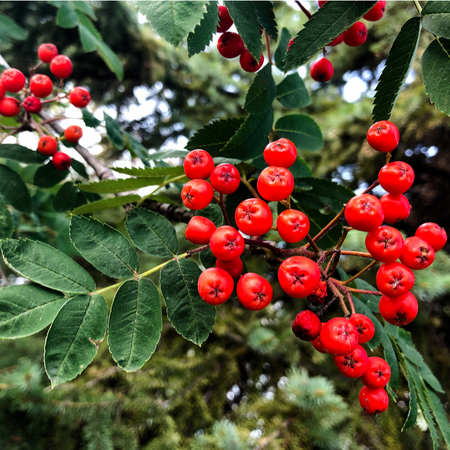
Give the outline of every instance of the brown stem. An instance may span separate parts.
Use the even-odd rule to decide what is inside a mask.
[[[320,251],[320,250],[317,245],[308,233],[306,237],[306,238],[309,243],[313,248],[315,253],[319,253]]]
[[[279,255],[282,251],[282,250],[264,241],[254,239],[250,239],[244,238],[244,243],[250,245],[262,247],[266,248],[272,251],[274,254]]]
[[[373,189],[379,185],[379,181],[377,180],[365,190],[364,191],[362,194],[365,194],[369,192]]]
[[[197,249],[190,250],[188,251],[185,258],[188,258],[195,254],[199,253],[208,249],[209,248],[209,244],[208,244],[201,247],[195,248]]]
[[[340,239],[335,247],[336,250],[340,250],[340,249],[348,234],[353,228],[349,227],[343,227],[343,232]]]
[[[40,136],[41,137],[45,136],[45,134],[41,127],[33,118],[34,117],[30,117],[30,121],[34,128],[38,133]]]
[[[11,136],[21,131],[24,128],[21,126],[17,127],[15,127],[10,131],[7,133],[3,134],[0,138],[0,143],[4,141],[7,137]]]
[[[54,122],[65,119],[67,119],[67,117],[65,116],[59,116],[45,120],[39,123],[42,125]]]
[[[326,304],[324,306],[320,311],[316,313],[318,316],[322,316],[327,309],[338,297],[335,294],[330,301]]]
[[[345,250],[341,251],[341,255],[352,256],[364,257],[365,258],[374,259],[372,255],[371,254],[366,252],[352,251],[343,251]]]
[[[270,40],[269,36],[266,31],[264,31],[265,37],[266,47],[269,64],[271,65],[273,64],[272,59],[271,51],[270,46]]]
[[[343,207],[339,213],[313,238],[314,243],[315,242],[316,242],[322,238],[325,234],[339,222],[345,211],[345,207]],[[303,248],[309,248],[310,244],[308,244]]]
[[[347,280],[342,282],[343,285],[347,285],[351,282],[358,278],[364,273],[369,270],[375,265],[379,262],[375,260],[372,262],[359,272],[358,273]]]
[[[243,177],[241,177],[241,183],[242,183],[249,189],[252,194],[254,198],[260,199],[259,195],[247,179]]]
[[[302,5],[300,1],[296,0],[296,4],[299,6],[302,11],[307,17],[309,19],[313,18],[313,15]]]
[[[346,305],[343,297],[341,293],[337,288],[334,283],[329,280],[327,280],[327,284],[333,293],[333,294],[339,298],[340,305],[342,310],[344,313],[345,317],[349,317],[351,314]]]
[[[389,162],[391,158],[391,154],[389,151],[386,155],[386,161],[385,163],[386,165],[390,163]]]
[[[283,257],[299,256],[303,256],[307,257],[311,259],[316,258],[317,254],[307,250],[303,247],[297,247],[299,248],[287,249],[280,249],[279,252]]]
[[[348,301],[349,302],[352,314],[354,314],[356,313],[353,300],[351,296],[350,292],[346,292],[346,294]]]
[[[223,194],[221,192],[220,195],[219,205],[221,209],[225,221],[228,226],[231,226],[231,223],[228,216],[224,202]]]

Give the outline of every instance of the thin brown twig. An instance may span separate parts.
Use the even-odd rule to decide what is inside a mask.
[[[316,242],[319,240],[326,234],[339,222],[345,211],[345,205],[338,214],[313,238],[313,241]],[[303,247],[305,248],[309,248],[310,244],[308,244]]]
[[[296,0],[296,3],[302,11],[307,17],[309,19],[313,18],[313,15],[302,5],[300,1]]]
[[[249,189],[252,194],[254,198],[260,199],[259,195],[250,183],[245,177],[241,177],[241,183],[242,183]]]
[[[195,254],[199,253],[208,249],[209,248],[209,244],[208,244],[201,247],[195,248],[197,249],[190,250],[188,251],[185,258],[188,258]]]
[[[7,133],[3,134],[0,138],[0,143],[4,141],[7,137],[11,136],[19,132],[24,128],[21,126],[20,126],[13,129]]]
[[[220,193],[219,205],[221,209],[225,221],[228,226],[231,226],[231,223],[228,216],[224,202],[224,197],[222,193]]]
[[[315,253],[319,253],[320,251],[319,247],[317,245],[308,233],[306,237],[307,240],[314,250]]]
[[[264,32],[265,36],[266,48],[269,64],[271,65],[273,64],[272,59],[271,51],[270,46],[270,40],[269,36],[265,30]]]
[[[318,316],[322,316],[329,306],[338,298],[337,295],[334,295],[330,301],[326,304],[323,307],[320,311],[316,313]]]
[[[351,282],[358,278],[364,273],[369,270],[375,265],[379,262],[375,260],[373,261],[363,269],[355,275],[350,278],[349,279],[342,282],[343,285],[347,285]]]
[[[343,297],[341,293],[335,285],[334,283],[329,280],[327,280],[327,284],[332,291],[334,295],[338,297],[342,311],[343,311],[345,316],[349,317],[351,314],[346,305]]]
[[[366,252],[352,251],[346,251],[342,250],[341,253],[341,255],[350,256],[365,257],[364,258],[374,259],[372,255],[371,254]]]

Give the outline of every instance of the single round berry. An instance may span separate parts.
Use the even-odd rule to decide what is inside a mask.
[[[421,270],[426,268],[430,266],[433,262],[435,258],[435,253],[431,245],[421,238],[416,236],[407,238],[404,242],[404,247],[403,252],[399,260],[405,265],[411,269],[416,270]]]
[[[324,349],[329,353],[335,356],[344,356],[354,351],[358,345],[358,333],[355,327],[348,319],[338,317],[332,319],[322,326],[322,329],[320,333],[320,341]]]
[[[81,127],[74,125],[72,125],[67,128],[64,132],[64,138],[70,143],[76,144],[80,140],[83,135],[83,132]]]
[[[387,226],[382,226],[372,231],[371,231],[366,235],[365,242],[366,247],[370,254],[378,261],[384,262],[386,263],[393,262],[399,258],[403,252],[404,242],[401,233],[395,228]]]
[[[366,13],[363,17],[365,20],[370,21],[376,21],[380,20],[383,16],[385,11],[386,5],[386,0],[379,0],[375,6]]]
[[[58,56],[58,51],[56,46],[54,44],[48,43],[44,43],[39,46],[38,51],[38,56],[41,61],[45,63],[50,63],[54,57]]]
[[[327,296],[327,285],[326,281],[321,280],[318,284],[313,292],[308,296],[307,295],[308,302],[315,306],[322,306]]]
[[[263,309],[271,302],[273,295],[273,290],[270,284],[270,282],[261,276],[255,273],[246,273],[238,280],[236,292],[238,299],[244,308],[254,311]]]
[[[307,216],[299,210],[288,209],[280,213],[277,219],[277,230],[281,238],[288,243],[297,243],[303,240],[309,232],[310,226],[310,222]]]
[[[37,97],[42,98],[49,96],[53,90],[53,83],[51,79],[47,75],[41,74],[37,74],[32,77],[30,81],[30,89],[31,93]]]
[[[10,68],[5,70],[1,75],[0,79],[4,87],[8,92],[12,93],[16,93],[23,89],[25,85],[25,78],[24,74],[20,71],[14,68]]]
[[[57,141],[54,137],[46,135],[40,138],[38,142],[37,150],[42,154],[46,156],[53,156],[58,150],[58,146]]]
[[[21,106],[19,100],[13,97],[6,97],[0,101],[0,114],[6,117],[13,117],[19,114],[21,110]]]
[[[342,43],[343,41],[343,34],[340,35],[328,44],[328,46],[333,46],[333,47],[338,45]]]
[[[409,164],[401,161],[397,161],[388,164],[382,167],[379,172],[379,181],[381,186],[388,192],[392,194],[401,194],[407,191],[413,184],[415,176],[413,169]]]
[[[295,298],[303,298],[313,293],[317,286],[320,280],[320,271],[318,265],[313,261],[305,257],[299,256],[294,256],[286,259],[280,266],[278,272],[278,279],[281,287],[285,293]]]
[[[234,260],[240,257],[244,250],[245,246],[244,240],[241,234],[234,228],[230,226],[221,226],[213,233],[210,239],[210,250],[216,258],[226,261]]]
[[[198,149],[200,150],[194,150],[188,153],[184,161],[184,171],[187,177],[191,179],[207,179],[214,167],[214,163],[212,158],[210,154],[204,150]]]
[[[289,140],[285,138],[282,138],[278,140],[270,143],[265,147],[263,156],[266,163],[270,166],[274,166],[288,168],[292,166],[296,162],[297,158],[297,150],[294,144]]]
[[[55,77],[62,79],[69,78],[72,73],[72,65],[71,61],[67,56],[63,55],[58,55],[51,60],[50,65],[50,70]]]
[[[238,188],[240,184],[240,175],[238,170],[232,165],[227,163],[223,163],[213,168],[210,174],[210,182],[214,190],[222,194],[231,194],[235,192]]]
[[[411,207],[406,197],[402,194],[395,195],[393,194],[386,194],[380,198],[384,213],[384,221],[389,224],[393,224],[397,222],[405,219],[409,217]]]
[[[229,12],[226,6],[220,5],[218,7],[219,21],[219,25],[217,25],[217,32],[219,33],[223,33],[227,31],[233,24],[233,20],[230,16]]]
[[[402,264],[397,262],[385,263],[378,270],[376,278],[376,283],[379,291],[383,294],[389,297],[398,297],[405,294],[410,291],[414,284],[415,280],[414,273],[409,268]]]
[[[359,392],[359,402],[364,411],[368,415],[372,415],[383,412],[387,409],[389,402],[388,395],[384,389],[371,389],[364,385]]]
[[[352,314],[349,319],[351,323],[355,326],[358,332],[358,343],[360,344],[365,343],[371,340],[375,333],[375,328],[373,322],[366,316],[362,314]]]
[[[88,90],[82,87],[76,87],[70,92],[69,96],[69,100],[72,105],[79,108],[83,108],[87,106],[90,102],[91,98],[90,94]]]
[[[234,287],[234,283],[232,278],[229,273],[219,268],[209,268],[202,272],[198,280],[198,291],[201,298],[207,303],[211,305],[218,305],[223,303],[231,297]]]
[[[418,314],[418,303],[416,297],[410,292],[408,292],[400,297],[392,298],[383,295],[379,302],[379,310],[382,317],[389,323],[396,326],[403,326],[412,322]]]
[[[320,341],[320,333],[319,335],[315,340],[311,341],[312,344],[315,349],[321,353],[325,354],[329,354],[328,353],[323,347]],[[322,325],[323,327],[323,324]]]
[[[287,169],[283,167],[269,166],[260,173],[257,183],[257,189],[260,195],[267,201],[278,201],[286,199],[293,192],[294,186],[294,179],[291,172]]]
[[[252,236],[260,236],[266,233],[271,229],[273,222],[273,218],[272,213],[267,203],[260,199],[252,198],[240,203],[235,212],[235,220],[238,228],[245,234]]]
[[[218,41],[217,46],[219,53],[224,57],[230,59],[240,56],[244,49],[244,44],[239,34],[232,32],[224,32],[220,37]]]
[[[312,64],[310,70],[310,74],[313,80],[324,83],[329,81],[333,77],[334,69],[332,64],[329,60],[325,58],[321,58]]]
[[[6,89],[3,85],[1,81],[0,82],[0,101],[5,97],[6,93]]]
[[[345,217],[349,225],[354,228],[361,231],[371,231],[376,229],[382,224],[384,217],[383,209],[381,203],[375,196],[368,194],[363,194],[351,198],[347,204],[345,210]]]
[[[64,171],[68,169],[71,165],[71,157],[65,153],[61,152],[58,152],[53,155],[52,161],[53,165],[56,169],[60,171]]]
[[[204,217],[200,216],[194,216],[189,222],[185,232],[186,239],[187,239],[192,243],[198,245],[203,245],[208,244],[210,239],[212,235],[216,229],[216,227],[212,221]]]
[[[239,279],[242,274],[243,270],[243,263],[241,259],[240,258],[236,258],[236,259],[228,261],[226,261],[219,259],[216,260],[216,267],[220,268],[224,270],[230,274],[233,279]]]
[[[24,109],[29,112],[33,114],[38,114],[42,109],[42,105],[41,101],[37,98],[33,96],[29,96],[24,100],[23,105]]]
[[[200,210],[206,208],[211,202],[213,198],[214,194],[213,190],[211,186],[207,181],[200,179],[194,179],[185,184],[183,188],[181,193],[181,197],[183,202],[186,207],[192,210]]]
[[[293,322],[292,326],[292,330],[296,337],[302,340],[307,341],[314,341],[319,335],[322,328],[322,324],[318,316],[313,312],[309,310],[304,310],[298,314]]]
[[[343,40],[346,45],[353,47],[360,46],[366,41],[367,37],[367,29],[364,23],[358,21],[347,30],[343,34]]]
[[[447,234],[444,228],[441,227],[435,223],[423,223],[416,231],[415,236],[419,237],[429,243],[433,248],[435,252],[440,251],[445,245],[447,241]]]
[[[289,51],[289,50],[294,43],[294,38],[291,38],[288,43],[287,47],[287,51]]]
[[[379,121],[372,125],[369,129],[367,135],[367,140],[370,146],[374,149],[382,153],[387,153],[393,151],[397,146],[399,142],[399,132],[396,126],[392,122],[386,121]]]
[[[245,71],[251,73],[257,72],[262,66],[264,62],[264,57],[262,53],[260,55],[259,61],[256,60],[246,48],[245,48],[241,54],[240,56],[240,60],[239,60],[241,68]]]
[[[389,365],[384,359],[377,357],[369,357],[368,360],[367,369],[363,375],[361,376],[361,380],[364,385],[372,389],[376,389],[383,388],[388,382],[391,376],[391,370]]]
[[[368,360],[367,353],[361,345],[357,345],[357,347],[350,353],[344,356],[335,356],[334,361],[340,373],[349,378],[358,378],[362,376],[367,368]]]

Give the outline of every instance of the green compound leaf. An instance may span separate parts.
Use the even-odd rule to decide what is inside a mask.
[[[61,171],[57,170],[53,164],[51,160],[44,165],[39,168],[35,173],[33,183],[37,186],[43,188],[50,188],[57,185],[66,178],[69,174],[69,170]]]
[[[132,135],[128,133],[124,132],[123,135],[126,147],[129,152],[133,155],[141,159],[141,160],[145,166],[150,166],[148,161],[149,155],[148,150],[136,139]]]
[[[148,167],[142,168],[127,168],[111,167],[111,169],[115,171],[120,173],[134,176],[143,178],[148,177],[154,177],[152,178],[161,177],[161,183],[164,178],[168,176],[172,177],[184,174],[184,170],[183,166],[177,166],[175,167],[156,167],[152,168]]]
[[[422,73],[426,91],[430,98],[430,101],[435,104],[436,108],[450,116],[450,91],[448,87],[450,83],[450,40],[442,38],[434,40],[425,51],[422,58]]]
[[[257,74],[249,88],[246,95],[244,107],[250,114],[264,114],[268,108],[270,108],[275,97],[277,90],[271,71],[271,64],[266,64]]]
[[[72,216],[70,226],[70,238],[76,249],[80,252],[81,256],[89,262],[101,272],[110,277],[120,279],[131,277],[139,271],[139,264],[136,252],[126,237],[121,233],[115,229],[95,219],[78,216]]]
[[[17,24],[17,23],[8,17],[0,13],[0,41],[6,45],[10,45],[10,39],[17,40],[24,40],[28,37],[28,32]]]
[[[89,17],[94,20],[98,20],[97,19],[93,10],[89,4],[89,2],[77,0],[79,1],[74,1],[72,4],[75,9],[89,16]]]
[[[117,193],[131,191],[144,187],[162,183],[163,180],[160,176],[155,178],[135,178],[102,180],[98,182],[94,182],[83,184],[78,184],[77,187],[81,190],[86,192],[102,194],[109,193]]]
[[[162,37],[174,46],[178,46],[189,33],[193,31],[202,19],[206,11],[206,6],[204,1],[179,1],[168,0],[164,1],[140,1],[135,3],[141,13],[146,16],[153,29]]]
[[[216,33],[217,26],[219,22],[218,7],[218,1],[209,1],[206,5],[207,11],[204,15],[199,25],[196,26],[193,32],[189,33],[187,41],[189,57],[201,52],[209,45],[213,38],[214,33]]]
[[[276,42],[278,38],[277,24],[273,10],[273,3],[270,1],[256,1],[252,3],[255,10],[260,24],[264,29],[267,34]]]
[[[223,225],[224,219],[222,212],[218,204],[211,204],[202,210],[196,211],[195,215],[198,216],[204,217],[212,221],[217,228]]]
[[[439,398],[433,390],[427,389],[425,385],[423,385],[425,393],[427,400],[437,424],[441,432],[445,442],[447,448],[450,448],[450,428],[447,416],[442,404]]]
[[[119,124],[112,118],[106,113],[104,113],[104,117],[107,134],[109,138],[112,143],[118,150],[122,150],[125,145],[124,140],[122,134],[122,130]]]
[[[98,295],[92,297],[88,295],[79,295],[66,302],[57,315],[47,334],[45,345],[44,361],[45,369],[53,387],[73,379],[82,372],[93,360],[97,352],[98,343],[103,340],[106,332],[108,308],[105,299]]]
[[[30,213],[33,207],[31,197],[27,188],[23,180],[15,171],[4,165],[0,165],[0,192],[8,203],[18,210],[24,213]]]
[[[64,212],[68,211],[74,207],[76,203],[78,195],[78,189],[74,186],[72,182],[68,182],[63,184],[55,196],[53,200],[53,208],[58,212]]]
[[[87,172],[86,168],[83,163],[82,163],[75,159],[72,159],[71,164],[72,169],[76,172],[81,176],[87,179],[89,179],[89,176]]]
[[[70,258],[62,252],[43,242],[19,239],[21,240],[8,239],[0,242],[3,257],[5,262],[9,267],[22,276],[36,283],[58,291],[73,293],[88,293],[95,291],[95,283],[92,277],[81,267]]]
[[[150,280],[142,279],[138,281],[132,280],[126,282],[120,287],[115,296],[111,311],[108,330],[109,332],[108,341],[112,357],[122,369],[128,372],[133,372],[141,368],[154,352],[159,341],[162,329],[162,315],[160,295],[154,283]]]
[[[409,409],[407,418],[403,425],[401,432],[405,431],[411,428],[416,424],[417,420],[418,412],[417,395],[415,387],[411,375],[408,371],[406,363],[404,365],[406,369],[407,377],[409,392]]]
[[[0,239],[6,239],[12,237],[14,230],[14,225],[13,218],[9,210],[5,201],[0,194]]]
[[[186,156],[188,152],[184,150],[167,150],[163,151],[160,151],[147,155],[147,158],[154,161],[159,160],[163,160],[171,158],[183,158]]]
[[[0,338],[14,339],[31,335],[36,333],[48,326],[53,320],[60,309],[67,299],[61,292],[54,291],[32,284],[7,286],[0,290]]]
[[[441,385],[439,381],[431,371],[431,370],[428,365],[424,362],[423,362],[421,367],[419,367],[419,371],[421,376],[428,384],[431,387],[436,391],[440,393],[445,393],[445,392]]]
[[[303,29],[297,34],[292,45],[286,54],[284,66],[285,72],[298,68],[307,62],[323,48],[340,35],[357,21],[376,4],[376,1],[333,1],[327,3],[314,14],[312,19],[308,20],[305,24]]]
[[[36,151],[31,150],[26,147],[22,146],[18,144],[2,144],[0,147],[0,158],[8,159],[13,160],[27,164],[42,164],[48,157],[45,156]]]
[[[421,28],[421,19],[418,17],[413,17],[405,23],[394,41],[376,89],[376,94],[374,99],[373,120],[375,122],[382,120],[390,120],[392,112],[401,89],[409,73],[417,48],[419,40]]]
[[[134,245],[142,251],[150,255],[161,258],[172,258],[178,251],[178,241],[175,230],[171,223],[164,217],[154,212],[140,208],[134,208],[127,217],[126,226],[129,235]]]
[[[217,259],[212,253],[210,249],[201,252],[199,256],[199,257],[201,263],[205,268],[206,269],[216,267],[216,263]]]
[[[160,276],[160,284],[162,293],[166,304],[168,317],[177,332],[182,335],[185,339],[189,340],[200,346],[207,338],[211,332],[215,323],[216,309],[215,307],[204,302],[198,294],[197,282],[201,272],[198,266],[192,260],[180,259],[176,261],[170,261],[162,270]]]
[[[306,161],[299,157],[297,157],[296,161],[289,169],[291,172],[294,178],[308,177],[312,177],[313,175],[311,170],[307,164]]]
[[[80,206],[71,211],[70,213],[76,215],[81,215],[113,208],[136,202],[142,198],[138,195],[128,195],[94,201],[88,204]]]
[[[285,107],[291,109],[295,109],[305,107],[311,104],[312,100],[301,77],[300,77],[298,73],[294,73],[285,77],[281,83],[277,87],[276,99]]]
[[[321,149],[324,143],[321,130],[313,118],[307,115],[299,114],[290,114],[282,117],[277,121],[274,128],[280,137],[286,138],[292,141],[296,145],[297,149],[311,151],[316,151]]]
[[[423,27],[428,31],[436,36],[441,37],[450,38],[450,3],[443,1],[428,1],[425,5],[422,11],[423,18],[422,16]]]
[[[388,383],[387,388],[388,391],[394,399],[396,399],[396,395],[394,391],[400,387],[400,374],[398,360],[393,346],[391,340],[390,336],[385,332],[382,337],[382,344],[384,348],[384,354],[386,362],[388,363],[391,369],[391,377]]]
[[[287,28],[283,27],[281,33],[280,40],[277,48],[274,53],[274,58],[275,64],[278,69],[282,71],[284,70],[284,59],[287,51],[287,47],[291,38],[290,32]]]
[[[101,121],[96,118],[85,108],[84,108],[80,111],[82,111],[82,117],[84,122],[87,127],[90,127],[95,128],[101,124]]]
[[[367,294],[359,294],[360,300],[374,313],[379,314],[379,308],[378,306],[380,298],[379,296]],[[375,291],[376,289],[372,285],[359,278],[354,281],[356,288],[363,290],[370,290]]]
[[[68,29],[73,28],[78,25],[79,21],[76,12],[72,7],[70,2],[65,1],[59,9],[57,14],[56,21],[56,25],[60,27]]]

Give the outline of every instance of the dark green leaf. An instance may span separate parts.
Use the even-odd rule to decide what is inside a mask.
[[[275,124],[275,130],[279,135],[292,141],[299,150],[317,151],[323,147],[323,139],[321,131],[319,127],[311,116],[300,114],[292,114],[281,117]]]
[[[289,169],[291,172],[294,178],[308,177],[312,177],[312,172],[308,166],[306,162],[306,161],[299,157],[297,157],[296,161]]]
[[[184,174],[184,170],[183,166],[178,166],[174,167],[172,166],[170,167],[160,168],[156,167],[152,168],[151,167],[141,168],[129,168],[111,167],[111,169],[115,171],[120,173],[134,176],[143,178],[148,177],[161,177],[161,183],[165,177],[173,177]]]
[[[12,237],[14,230],[14,224],[12,216],[3,197],[0,194],[0,239],[4,239]]]
[[[387,323],[385,325],[387,332],[393,336],[394,336],[396,342],[406,358],[413,362],[416,366],[421,367],[424,363],[422,356],[416,349],[412,340],[411,335],[407,331],[403,329]]]
[[[51,160],[44,165],[40,167],[35,173],[33,183],[37,186],[43,188],[50,188],[58,184],[66,178],[69,174],[69,170],[61,171],[57,170],[53,164]]]
[[[119,124],[106,113],[104,113],[104,117],[107,134],[112,143],[118,150],[122,150],[125,144],[122,135],[122,130]]]
[[[277,87],[276,99],[286,108],[293,109],[301,108],[311,104],[311,98],[302,79],[297,72],[296,72],[285,77],[281,83]]]
[[[153,153],[149,155],[147,155],[147,158],[151,160],[163,160],[171,158],[184,158],[187,154],[188,152],[184,150],[167,150],[165,151],[161,151]]]
[[[127,149],[132,155],[137,157],[141,159],[141,160],[145,166],[149,166],[149,163],[147,159],[149,156],[148,150],[136,139],[132,135],[128,133],[124,132],[123,134],[125,145]]]
[[[159,176],[154,178],[134,178],[102,180],[98,182],[94,182],[76,185],[79,189],[87,192],[103,194],[106,193],[117,193],[135,190],[144,187],[162,183],[163,179]]]
[[[250,3],[252,3],[257,15],[259,23],[264,29],[267,34],[276,42],[278,38],[277,24],[273,10],[273,3],[270,1],[254,1]]]
[[[189,33],[187,41],[189,56],[192,56],[203,51],[205,47],[209,45],[213,38],[214,33],[216,33],[217,26],[219,22],[218,7],[218,1],[209,1],[206,5],[207,11],[204,15],[200,23],[195,28],[193,32]]]
[[[198,216],[204,217],[210,220],[214,223],[216,227],[219,227],[223,225],[224,218],[221,210],[218,204],[211,204],[202,210],[196,211],[195,215]]]
[[[419,371],[421,376],[428,384],[430,386],[436,391],[441,393],[445,393],[439,381],[436,377],[431,371],[431,370],[427,364],[424,361],[420,367],[419,366]]]
[[[450,428],[447,416],[442,404],[440,400],[436,394],[431,390],[426,388],[424,384],[424,389],[429,405],[434,416],[437,424],[441,432],[447,447],[450,448]]]
[[[66,1],[62,5],[59,9],[57,14],[56,21],[57,25],[63,28],[74,28],[78,23],[78,17],[75,11],[72,7],[70,2]]]
[[[411,428],[416,424],[417,420],[418,413],[417,396],[416,391],[411,374],[408,371],[408,367],[405,363],[409,392],[409,409],[407,418],[401,430],[402,432],[407,430]]]
[[[78,215],[82,215],[94,212],[108,209],[117,207],[139,201],[142,198],[138,195],[128,195],[117,197],[104,199],[100,200],[78,207],[71,211],[71,214]]]
[[[117,77],[120,82],[123,79],[124,73],[123,65],[118,57],[106,43],[100,40],[97,45],[97,49],[98,53],[104,61],[108,67]]]
[[[28,32],[17,24],[17,23],[10,18],[0,13],[0,39],[4,44],[9,45],[10,43],[10,39],[19,40],[25,40],[28,35]]]
[[[274,58],[276,67],[280,70],[284,70],[284,61],[285,55],[287,51],[287,47],[291,38],[288,28],[283,27],[281,33],[280,40],[277,48],[274,53]]]
[[[379,296],[367,294],[359,294],[360,300],[374,313],[379,313],[379,309],[378,306],[380,298]],[[378,290],[362,279],[359,278],[354,281],[357,288],[363,290],[370,290],[374,291]]]
[[[88,2],[84,1],[77,0],[72,3],[74,8],[85,14],[89,16],[94,20],[98,20],[97,19],[93,10],[89,4]]]
[[[450,13],[450,5],[448,2],[442,1],[427,1],[425,5],[422,10],[422,15],[437,14],[443,14]]]
[[[85,108],[84,108],[80,111],[82,111],[82,117],[84,122],[87,127],[90,127],[95,128],[101,124],[101,121],[96,118]]]
[[[80,40],[82,44],[84,52],[88,53],[91,52],[96,51],[98,47],[98,42],[97,40],[92,34],[84,25],[80,24],[79,23],[78,28]],[[87,126],[91,126],[93,125],[89,125]]]
[[[36,151],[33,151],[25,147],[18,144],[2,144],[0,147],[0,158],[9,159],[28,164],[41,164],[48,158]]]
[[[63,184],[55,196],[53,200],[53,208],[58,212],[65,212],[71,210],[75,205],[77,200],[78,194],[78,189],[70,182],[66,182],[68,183]]]
[[[400,386],[400,378],[399,367],[397,357],[389,335],[385,332],[382,337],[382,344],[384,348],[384,354],[386,362],[389,364],[391,371],[391,377],[388,384],[389,392],[392,396],[392,390],[397,390]]]
[[[276,86],[271,71],[271,64],[266,64],[257,74],[249,88],[246,95],[244,107],[249,113],[257,115],[265,113],[268,108],[271,108],[271,106],[276,94]]]
[[[441,37],[450,38],[450,3],[443,1],[428,1],[422,11],[423,18],[422,19],[424,28],[428,31],[436,36]]]
[[[0,165],[0,192],[4,197],[7,202],[20,211],[26,213],[30,213],[33,207],[31,197],[25,184],[19,175],[15,171],[4,165]]]
[[[205,267],[205,269],[216,267],[216,263],[217,259],[212,253],[210,249],[201,252],[200,255],[200,260],[201,264]]]
[[[72,159],[72,162],[71,167],[81,176],[87,179],[89,179],[89,176],[86,170],[86,167],[80,162],[78,160]]]

